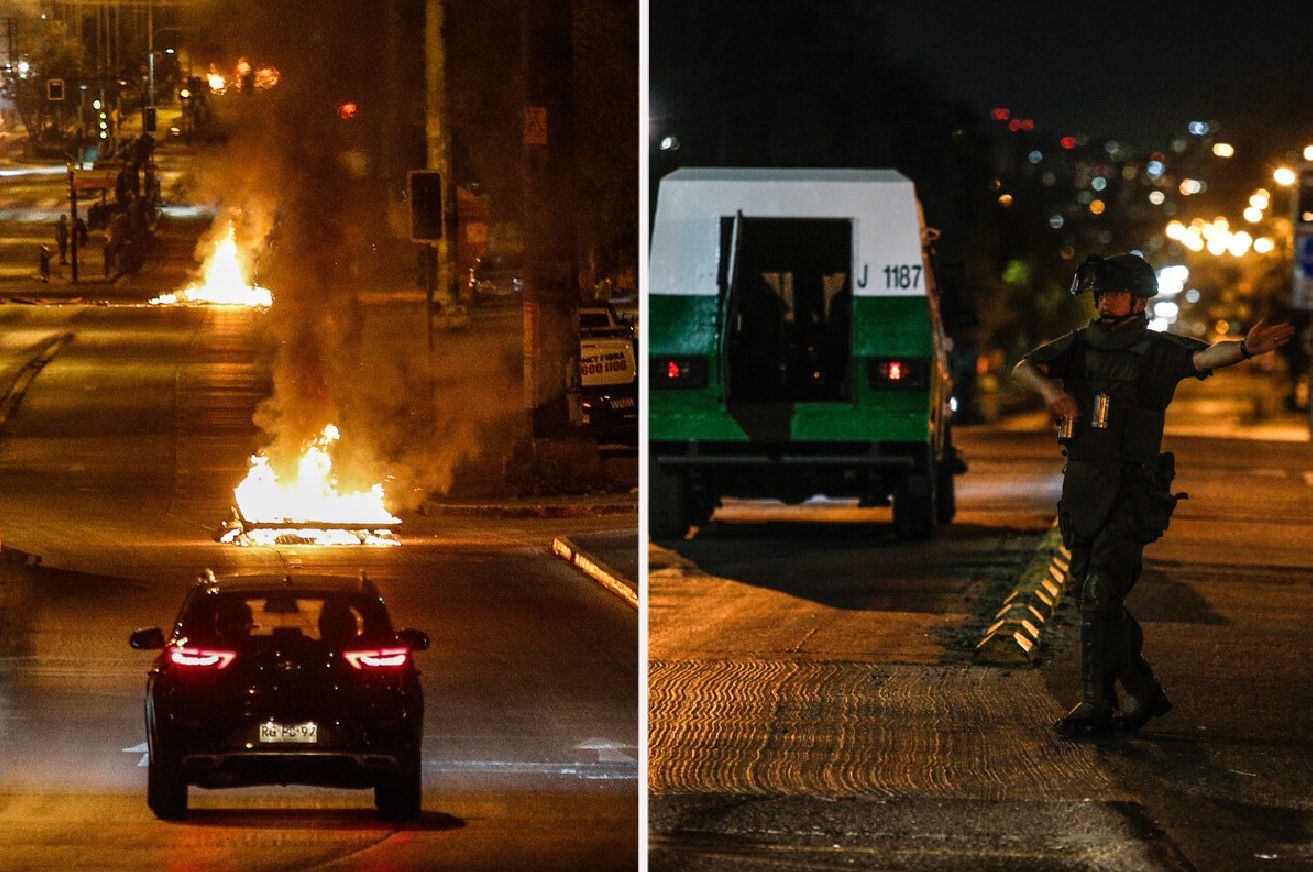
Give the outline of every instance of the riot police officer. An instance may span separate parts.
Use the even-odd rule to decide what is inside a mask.
[[[1166,714],[1172,706],[1142,652],[1143,634],[1123,602],[1142,572],[1142,548],[1163,535],[1180,494],[1171,493],[1175,459],[1170,452],[1160,453],[1165,412],[1181,379],[1207,377],[1212,371],[1271,351],[1289,341],[1293,327],[1259,322],[1242,341],[1207,342],[1148,329],[1146,302],[1158,292],[1153,268],[1138,253],[1128,252],[1105,258],[1092,254],[1078,269],[1070,289],[1073,295],[1093,291],[1097,314],[1087,325],[1026,354],[1013,373],[1038,394],[1061,421],[1066,463],[1058,519],[1064,542],[1071,551],[1070,577],[1079,597],[1082,701],[1053,728],[1066,737],[1092,737],[1139,730],[1149,719]],[[1119,703],[1116,687],[1119,680],[1127,698]]]

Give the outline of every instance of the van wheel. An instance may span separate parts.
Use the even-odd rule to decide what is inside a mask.
[[[946,447],[943,459],[936,466],[935,475],[936,479],[935,494],[936,520],[938,524],[947,525],[952,521],[956,513],[954,463],[956,452],[950,442]]]
[[[188,801],[188,786],[185,778],[176,765],[166,762],[153,753],[149,762],[147,790],[147,805],[158,819],[169,821],[180,821],[186,817]]]
[[[910,541],[925,540],[933,536],[937,514],[936,490],[935,485],[939,474],[932,459],[930,469],[926,472],[913,472],[905,478],[893,495],[893,522],[897,538]]]
[[[682,538],[689,529],[688,509],[688,489],[685,477],[662,466],[654,456],[649,463],[648,505],[649,509],[649,529],[652,537],[658,539]]]

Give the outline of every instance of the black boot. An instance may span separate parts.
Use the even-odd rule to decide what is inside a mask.
[[[1123,610],[1119,627],[1120,642],[1122,646],[1120,676],[1127,693],[1127,706],[1114,717],[1118,731],[1124,733],[1137,733],[1150,719],[1167,714],[1173,707],[1155,676],[1150,664],[1143,656],[1143,635],[1141,627],[1128,610]]]
[[[1066,738],[1098,738],[1112,735],[1116,730],[1115,718],[1107,707],[1101,708],[1092,702],[1082,701],[1067,714],[1053,725],[1053,729],[1057,734]]]
[[[1082,667],[1082,702],[1053,725],[1054,732],[1069,738],[1095,738],[1112,734],[1115,730],[1113,702],[1116,698],[1110,678],[1113,674],[1109,668],[1109,638],[1113,603],[1109,586],[1101,573],[1096,570],[1090,573],[1082,586],[1080,596]],[[1116,603],[1116,609],[1120,612],[1120,603]]]
[[[1113,717],[1118,732],[1132,734],[1138,732],[1151,718],[1163,716],[1170,712],[1173,706],[1159,683],[1155,682],[1149,694],[1142,698],[1129,695],[1125,709]]]

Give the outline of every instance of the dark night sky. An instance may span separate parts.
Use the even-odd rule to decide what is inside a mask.
[[[1313,134],[1313,3],[1058,2],[1039,0],[988,2],[957,0],[875,0],[889,23],[889,52],[896,61],[919,62],[936,72],[950,92],[986,112],[990,106],[1007,105],[1048,129],[1077,130],[1136,143],[1162,142],[1168,132],[1179,133],[1191,118],[1217,119],[1238,138],[1302,139]]]

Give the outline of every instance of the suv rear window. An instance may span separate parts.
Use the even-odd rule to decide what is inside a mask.
[[[181,617],[181,633],[189,638],[222,640],[230,643],[276,636],[323,640],[336,644],[356,640],[384,639],[391,636],[392,629],[385,609],[377,599],[357,594],[262,591],[258,592],[231,592],[203,595],[194,599]]]

